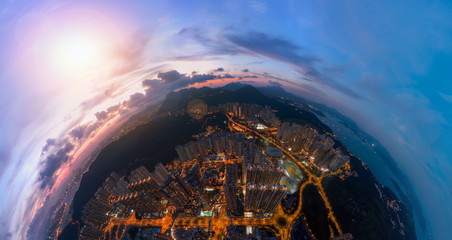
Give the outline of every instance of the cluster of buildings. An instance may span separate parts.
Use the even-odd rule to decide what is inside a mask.
[[[191,141],[184,145],[180,145],[175,148],[179,158],[179,160],[183,162],[190,161],[196,158],[200,162],[205,161],[212,154],[216,154],[216,156],[221,156],[226,155],[230,156],[243,157],[243,150],[245,142],[245,138],[243,134],[232,132],[225,133],[221,132],[214,132],[208,136],[204,137],[200,137],[197,141]]]
[[[245,211],[263,214],[268,213],[273,213],[279,203],[287,193],[287,188],[279,183],[285,171],[278,166],[278,162],[281,158],[283,154],[273,154],[272,151],[263,151],[257,147],[253,140],[250,140],[244,152],[244,155],[242,163],[242,182],[245,187],[245,194],[244,205]]]
[[[245,208],[245,210],[250,211],[261,211],[264,213],[271,213],[275,211],[279,203],[283,198],[287,192],[287,188],[283,185],[275,184],[268,185],[264,183],[256,184],[251,182],[246,185]]]
[[[95,195],[84,207],[82,213],[82,218],[84,225],[80,233],[80,239],[97,239],[104,235],[104,231],[112,218],[121,218],[127,216],[134,211],[139,218],[162,218],[169,205],[186,214],[190,212],[193,216],[197,216],[198,211],[193,208],[189,208],[185,211],[186,206],[192,205],[199,206],[206,206],[208,203],[203,193],[203,186],[196,166],[191,169],[191,171],[181,174],[176,170],[170,173],[160,162],[152,173],[143,166],[132,171],[127,179],[120,177],[117,173],[112,173],[98,190]]]
[[[264,151],[258,147],[254,139],[247,139],[243,134],[233,133],[216,132],[206,137],[202,137],[195,141],[190,142],[182,146],[177,146],[176,150],[181,161],[184,162],[195,159],[202,163],[206,160],[206,156],[219,155],[229,158],[232,157],[239,160],[233,163],[225,164],[225,176],[221,182],[228,209],[232,212],[237,213],[239,206],[243,206],[244,211],[264,214],[274,212],[276,207],[285,195],[287,191],[286,187],[280,184],[280,179],[284,176],[284,171],[278,165],[278,161],[284,156],[278,148],[276,154],[274,148],[270,148]],[[219,176],[215,170],[221,169],[221,164],[217,164],[213,169],[205,168],[203,176],[207,180],[206,185],[218,185],[218,181],[215,181]],[[239,195],[245,188],[244,199]],[[237,105],[231,104],[232,108]]]
[[[177,239],[185,239],[204,240],[208,240],[210,235],[209,233],[202,228],[201,228],[197,226],[196,227],[190,228],[178,228],[174,230],[174,235],[176,238]]]
[[[214,146],[218,147],[223,155],[227,157],[227,161],[212,161],[205,165],[201,163],[186,165],[182,164],[169,170],[159,163],[156,166],[154,171],[150,172],[143,166],[132,171],[126,179],[113,172],[98,190],[95,195],[84,207],[82,214],[82,218],[84,225],[80,232],[80,239],[97,239],[102,237],[111,219],[128,217],[133,211],[139,218],[163,218],[169,206],[173,207],[180,217],[198,217],[203,210],[208,210],[224,195],[228,210],[235,215],[243,216],[244,211],[251,212],[256,216],[262,216],[266,213],[272,213],[288,190],[278,183],[284,174],[282,169],[278,167],[277,162],[274,155],[267,155],[262,149],[258,149],[254,139],[245,139],[243,135],[232,133],[216,133],[182,147],[178,146],[178,150],[184,149],[185,153],[193,146],[197,146],[206,151],[217,153]],[[195,152],[194,158],[199,158],[209,153]],[[209,192],[217,188],[216,196],[209,196]],[[228,145],[238,147],[228,149]],[[181,153],[180,156],[187,157]],[[230,162],[232,155],[234,159]]]
[[[98,239],[103,237],[111,219],[128,217],[133,212],[140,218],[163,218],[169,209],[174,209],[178,217],[197,217],[204,212],[212,211],[214,204],[225,201],[229,217],[264,217],[271,216],[288,191],[285,185],[280,184],[281,177],[285,176],[284,171],[278,164],[284,154],[280,149],[269,147],[265,148],[259,147],[254,138],[237,132],[213,131],[198,137],[196,141],[191,141],[184,145],[180,145],[175,148],[180,164],[167,168],[158,163],[152,173],[143,166],[132,171],[126,179],[113,172],[98,190],[95,195],[84,207],[82,213],[83,227],[80,232],[80,239]],[[271,108],[253,104],[228,103],[217,106],[213,111],[229,112],[251,124],[264,122],[268,126],[278,127],[275,139],[281,142],[282,147],[296,153],[303,153],[319,168],[334,171],[349,161],[349,157],[343,154],[339,148],[335,148],[335,141],[325,134],[319,134],[315,129],[297,124],[281,123]],[[177,239],[208,239],[210,234],[201,228],[173,229]],[[248,235],[239,234],[232,225],[228,230],[229,239],[251,239]],[[159,239],[170,239],[169,235],[150,231],[148,236],[161,235]]]
[[[218,107],[214,106],[211,110],[212,112],[219,111],[231,113],[235,116],[246,119],[251,123],[255,122],[256,123],[262,121],[271,126],[276,126],[280,125],[280,121],[278,117],[277,117],[275,113],[276,111],[267,106],[264,107],[260,105],[256,104],[241,103],[233,102],[222,104],[221,103]]]
[[[335,141],[325,134],[321,134],[316,130],[307,126],[303,126],[293,123],[291,124],[284,121],[278,128],[276,139],[279,140],[286,149],[290,149],[292,152],[305,154],[315,165],[321,169],[326,170],[335,171],[345,164],[349,162],[349,157],[347,154],[343,154],[339,147],[335,148]]]

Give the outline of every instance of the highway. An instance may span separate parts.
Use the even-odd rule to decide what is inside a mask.
[[[276,230],[275,234],[280,239],[289,239],[291,231],[297,217],[299,217],[302,209],[303,198],[302,193],[305,186],[311,184],[317,187],[319,193],[323,200],[328,211],[328,218],[337,230],[340,236],[342,231],[334,215],[332,208],[321,183],[323,178],[331,174],[335,174],[339,171],[332,173],[322,173],[319,177],[294,157],[293,154],[282,147],[272,138],[264,136],[257,131],[249,127],[234,121],[230,115],[226,114],[230,123],[235,124],[229,128],[236,130],[242,129],[245,132],[252,133],[262,139],[266,140],[282,151],[288,157],[302,169],[307,180],[302,183],[299,190],[300,195],[298,201],[297,209],[290,214],[284,212],[281,204],[279,204],[273,216],[269,218],[255,218],[233,217],[228,217],[225,204],[215,204],[212,209],[219,209],[218,213],[211,217],[204,216],[190,217],[175,217],[172,211],[168,211],[164,218],[156,219],[136,219],[135,214],[131,214],[128,218],[123,218],[113,219],[104,230],[118,237],[122,236],[125,233],[111,232],[116,225],[118,230],[120,226],[153,227],[160,227],[162,232],[172,228],[181,228],[194,227],[198,226],[214,232],[213,239],[217,239],[226,234],[226,230],[229,225],[240,225],[256,227],[271,227]],[[335,237],[330,225],[331,232],[330,237]],[[240,159],[230,160],[228,161],[242,161],[241,157]]]
[[[318,188],[318,191],[322,198],[325,204],[325,206],[328,210],[328,217],[330,221],[334,224],[340,235],[343,233],[334,215],[334,213],[321,183],[323,178],[329,175],[323,174],[321,176],[317,176],[313,173],[296,159],[291,153],[279,145],[274,139],[266,137],[261,134],[257,131],[242,124],[235,122],[229,114],[226,114],[229,120],[229,121],[242,128],[243,130],[254,133],[257,136],[268,141],[268,142],[272,144],[279,149],[295,163],[301,168],[308,179],[308,182],[314,185]],[[334,234],[331,230],[332,237],[334,237]],[[300,196],[302,193],[302,189],[300,189]],[[301,208],[301,203],[298,207]]]

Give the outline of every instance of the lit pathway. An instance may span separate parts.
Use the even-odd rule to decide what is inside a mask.
[[[340,235],[343,233],[334,215],[330,204],[322,186],[321,181],[325,175],[318,177],[313,174],[289,152],[283,148],[272,139],[264,136],[254,130],[236,122],[228,115],[226,114],[230,121],[246,131],[252,132],[259,137],[268,141],[281,150],[299,166],[305,173],[307,180],[302,183],[299,190],[299,194],[297,209],[290,214],[285,213],[280,203],[273,216],[269,218],[248,218],[228,217],[225,205],[216,205],[220,207],[219,215],[210,217],[179,217],[174,220],[170,210],[164,218],[156,219],[147,219],[137,220],[134,213],[129,218],[113,219],[105,229],[106,232],[111,232],[114,226],[118,226],[122,225],[126,226],[147,227],[161,227],[161,232],[164,232],[172,227],[175,228],[185,228],[198,226],[202,228],[210,228],[210,230],[215,232],[214,240],[226,234],[226,229],[230,224],[257,227],[271,227],[276,229],[275,235],[280,239],[289,239],[291,231],[297,217],[301,217],[302,201],[303,197],[302,194],[304,187],[308,184],[312,184],[317,187],[328,211],[328,218],[334,224]],[[334,233],[330,227],[331,237],[334,237]]]
[[[245,130],[253,133],[261,138],[266,140],[271,143],[282,151],[290,158],[301,168],[303,169],[309,180],[308,181],[317,187],[319,191],[318,191],[322,198],[328,211],[328,217],[335,226],[341,236],[342,231],[335,217],[331,206],[322,186],[321,182],[324,176],[323,173],[319,178],[310,172],[308,168],[307,168],[296,159],[292,154],[282,147],[272,139],[264,136],[255,130],[234,121],[230,115],[226,114],[230,122],[235,124]],[[333,232],[331,232],[331,236],[335,236]],[[300,188],[300,195],[302,191]]]

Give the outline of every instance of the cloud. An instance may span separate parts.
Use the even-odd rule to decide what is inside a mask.
[[[61,148],[55,153],[50,154],[46,159],[42,162],[43,164],[42,168],[39,174],[40,178],[40,180],[44,180],[47,177],[52,177],[57,169],[64,163],[68,161],[70,158],[70,152],[74,149],[74,145],[70,142],[66,142],[66,144],[65,142],[62,148]],[[44,185],[46,184],[45,180]]]
[[[240,76],[239,79],[254,78],[258,78],[258,76],[252,75],[242,75],[244,76]]]
[[[282,84],[276,81],[273,81],[269,80],[269,85],[274,86],[276,86],[281,87],[282,85]]]
[[[9,225],[6,222],[2,221],[0,223],[0,239],[5,240],[7,240],[12,239],[12,235],[7,226]]]
[[[325,97],[325,93],[316,88],[309,85],[293,81],[290,81],[284,78],[283,78],[266,73],[252,73],[254,74],[261,77],[269,79],[273,79],[280,82],[284,82],[290,84],[290,85],[294,85],[303,89],[310,93],[315,95],[318,97],[320,96]]]
[[[84,137],[86,128],[86,126],[77,126],[77,127],[71,130],[69,134],[72,137],[76,139],[80,139]]]
[[[128,106],[131,108],[135,107],[142,104],[144,99],[145,99],[145,95],[141,93],[136,93],[132,95],[131,95],[129,99]]]
[[[191,38],[206,47],[206,51],[197,54],[202,56],[202,58],[209,57],[217,57],[221,55],[228,55],[233,56],[238,55],[242,55],[272,60],[286,64],[303,77],[299,77],[304,81],[314,82],[320,85],[318,88],[328,86],[330,90],[337,91],[356,100],[366,100],[366,98],[359,93],[353,90],[348,86],[344,85],[340,82],[342,72],[346,68],[334,66],[325,66],[325,61],[315,56],[308,53],[306,49],[290,41],[280,37],[276,37],[265,33],[253,31],[243,32],[234,31],[230,29],[223,29],[217,34],[208,33],[196,28],[185,28],[179,32],[180,37],[184,39]],[[193,57],[191,54],[188,58]]]
[[[229,78],[234,78],[234,76],[230,74],[223,74],[225,75],[220,75],[216,77],[220,79]]]
[[[142,81],[142,86],[145,90],[145,94],[141,93],[136,93],[129,96],[129,99],[121,103],[111,106],[105,110],[94,113],[96,120],[85,124],[80,124],[76,121],[72,127],[68,127],[65,135],[58,140],[53,138],[48,139],[41,153],[42,159],[40,165],[38,184],[43,191],[54,189],[56,182],[60,182],[60,176],[56,174],[63,164],[73,161],[73,156],[81,154],[78,151],[83,144],[92,136],[92,133],[100,129],[107,122],[118,114],[125,117],[132,115],[152,102],[156,99],[163,97],[171,91],[188,86],[194,83],[200,83],[215,79],[234,78],[230,73],[217,74],[203,74],[193,73],[190,75],[181,73],[176,70],[157,72],[157,79],[147,79]],[[82,103],[84,112],[94,106],[97,101],[94,97],[91,101],[86,101]]]
[[[49,138],[51,139],[47,139],[46,142],[46,143],[42,150],[43,153],[47,152],[50,148],[56,145],[57,140],[53,138]]]
[[[59,140],[52,138],[47,139],[46,143],[42,149],[41,154],[42,159],[41,162],[41,168],[39,180],[41,181],[41,189],[48,185],[50,188],[53,183],[52,179],[53,179],[55,173],[62,165],[70,160],[72,150],[76,150],[79,147],[95,132],[101,128],[104,124],[106,122],[113,117],[115,112],[119,112],[122,108],[132,108],[140,103],[139,93],[131,96],[127,102],[127,106],[123,106],[122,104],[118,104],[108,107],[106,110],[95,113],[96,121],[94,121],[82,124],[76,124],[68,128],[66,135]]]
[[[216,69],[215,72],[223,72],[224,70],[224,68],[220,67]]]
[[[228,73],[222,74],[199,74],[194,71],[191,76],[184,74],[180,73],[176,70],[172,70],[170,71],[157,73],[157,79],[147,79],[142,82],[142,86],[147,89],[146,91],[146,95],[150,95],[154,91],[157,89],[165,89],[171,91],[180,88],[188,86],[195,83],[200,83],[215,79],[234,78],[234,76]],[[218,68],[222,71],[225,69],[222,68]]]
[[[191,80],[194,82],[204,82],[210,80],[212,80],[218,78],[218,76],[217,75],[207,74],[196,74],[191,77]]]
[[[225,60],[225,56],[251,57],[248,64],[261,64],[270,60],[287,65],[300,75],[299,79],[295,78],[281,78],[267,74],[239,76],[239,78],[256,78],[267,77],[270,85],[290,83],[317,93],[323,93],[332,89],[356,100],[370,99],[367,101],[350,101],[330,96],[338,104],[354,108],[354,102],[363,102],[360,109],[353,109],[363,115],[373,114],[365,124],[370,125],[381,125],[373,132],[390,138],[397,139],[416,151],[410,151],[410,155],[398,156],[398,164],[408,160],[412,166],[424,161],[436,168],[446,176],[450,175],[441,164],[448,163],[447,157],[438,164],[431,148],[445,143],[437,137],[442,133],[446,139],[449,134],[440,125],[448,123],[443,119],[450,119],[433,110],[428,99],[420,91],[407,90],[416,84],[395,87],[389,83],[402,81],[396,76],[368,78],[361,82],[355,82],[348,76],[343,76],[348,69],[327,65],[327,60],[310,54],[304,46],[287,38],[271,35],[270,32],[282,33],[281,29],[272,29],[270,25],[265,31],[270,33],[250,32],[234,32],[229,28],[215,27],[213,31],[188,28],[181,30],[178,36],[189,36],[190,41],[194,40],[202,44],[201,48],[194,47],[187,51],[176,51],[176,56],[168,56],[168,60],[196,61],[201,60]],[[292,8],[297,15],[313,22],[314,31],[298,32],[288,30],[286,36],[297,37],[301,34],[310,34],[317,41],[313,46],[327,47],[323,51],[334,55],[334,47],[341,48],[336,52],[341,61],[350,61],[354,66],[350,75],[359,74],[361,64],[370,70],[373,64],[380,66],[389,65],[391,73],[395,68],[402,75],[413,76],[411,69],[425,69],[432,64],[427,60],[438,41],[450,50],[449,37],[445,38],[436,25],[446,30],[451,26],[443,23],[450,23],[450,13],[444,18],[444,12],[449,13],[442,6],[434,3],[422,17],[414,11],[407,17],[405,11],[400,11],[400,6],[381,19],[389,28],[384,27],[380,24],[369,24],[375,22],[374,14],[368,14],[369,8],[361,9],[359,5],[346,5],[344,13],[328,4],[328,11],[315,11],[319,4],[313,4],[302,8]],[[223,75],[191,73],[191,75],[183,74],[173,70],[171,74],[165,72],[155,78],[141,81],[146,93],[133,94],[127,101],[95,114],[97,121],[86,125],[78,125],[72,122],[66,132],[67,142],[49,138],[42,149],[42,156],[51,155],[55,157],[49,159],[60,164],[55,158],[65,159],[65,154],[58,155],[61,149],[67,148],[68,144],[73,144],[77,148],[76,142],[82,141],[117,113],[125,115],[132,112],[132,108],[138,109],[155,98],[163,96],[168,92],[198,82],[206,82],[217,79],[234,77],[220,69]],[[142,66],[149,40],[149,33],[140,30],[134,37],[117,52],[120,60],[111,76],[121,76]],[[26,122],[20,122],[7,112],[5,119],[14,119],[10,122],[3,120],[0,125],[9,128],[2,134],[8,139],[0,150],[0,154],[6,169],[10,168],[9,156],[14,154],[14,145],[20,143],[10,139],[22,135],[29,139],[30,133],[12,132],[8,129],[26,129]],[[84,102],[82,110],[90,110],[99,105],[106,98],[115,97],[115,92],[124,83],[113,84],[106,89],[102,86],[102,92]],[[402,23],[409,22],[413,20],[419,23],[428,23],[428,34],[424,34],[422,38],[417,38],[418,24],[412,24],[408,29],[397,27]],[[271,8],[260,1],[251,1],[244,9],[262,13]],[[24,109],[16,106],[19,94],[11,94],[15,97],[12,102],[6,97],[8,104],[1,107],[13,109]],[[437,94],[433,91],[436,97],[440,96],[445,101],[452,103],[452,96],[442,92]],[[52,118],[36,119],[37,114],[26,112],[32,119],[26,121],[45,122]],[[423,188],[434,178],[418,178],[422,180]],[[339,19],[346,19],[346,27],[339,21],[333,21],[338,17],[337,12],[345,15],[339,15]],[[400,152],[400,144],[391,144],[394,152]],[[52,171],[52,164],[45,163],[42,167]],[[328,38],[329,45],[321,42],[320,38]],[[324,29],[320,26],[320,20],[330,28]],[[378,29],[377,34],[372,34],[372,27]],[[296,25],[291,22],[289,26],[297,30]],[[140,81],[150,75],[142,74]],[[402,69],[404,63],[411,70]],[[6,89],[4,96],[10,91],[2,85],[2,89]],[[420,160],[410,157],[415,153]],[[380,55],[377,64],[374,55]],[[21,156],[16,159],[32,160]],[[4,229],[0,227],[0,233],[7,233]],[[398,18],[391,18],[391,14],[396,14]],[[48,129],[40,128],[39,132],[44,132]],[[403,53],[392,58],[396,52]],[[406,41],[407,36],[415,41]],[[242,73],[247,73],[249,69],[243,69]],[[252,26],[245,26],[245,29],[252,29]],[[28,109],[40,109],[31,107],[27,104]],[[374,4],[370,8],[375,13]],[[285,20],[276,25],[284,25]],[[352,41],[354,36],[360,41]],[[373,72],[385,72],[378,69]],[[435,194],[423,194],[427,197]],[[255,20],[262,25],[260,19]],[[224,68],[232,69],[231,65]],[[321,16],[319,12],[328,16]],[[367,16],[360,19],[360,15]],[[351,81],[345,83],[346,78]],[[14,221],[23,225],[21,221]],[[232,66],[237,67],[234,61]],[[169,52],[167,48],[161,48]],[[347,14],[353,12],[358,14]]]
[[[98,112],[95,113],[95,114],[97,121],[103,121],[107,119],[111,114],[116,112],[120,110],[121,107],[123,107],[120,103],[112,106],[111,106],[105,110]]]
[[[158,73],[157,77],[164,81],[166,82],[164,83],[169,83],[174,82],[178,80],[182,79],[186,77],[184,74],[180,74],[178,71],[174,70],[171,71]]]
[[[329,86],[334,89],[352,98],[364,100],[364,97],[348,87],[341,84],[332,77],[331,74],[337,76],[341,68],[326,66],[322,72],[315,66],[324,62],[318,58],[305,53],[304,48],[282,38],[270,36],[264,33],[256,32],[249,32],[245,34],[226,34],[225,37],[235,44],[250,51],[250,54],[254,54],[294,66],[295,71],[306,77],[302,78],[307,81],[313,81],[320,84]]]
[[[267,10],[267,7],[265,3],[261,1],[256,0],[252,0],[250,3],[250,5],[251,9],[252,9],[256,12],[260,14],[264,14]]]
[[[103,111],[95,113],[95,115],[98,121],[99,120],[103,120],[107,118],[108,114],[108,112],[106,111]]]
[[[147,79],[143,81],[142,82],[142,86],[145,88],[154,88],[161,84],[162,82],[162,80],[154,79]]]
[[[293,43],[283,39],[276,37],[272,37],[264,33],[256,32],[249,32],[245,34],[226,34],[227,39],[233,43],[260,55],[279,60],[310,68],[312,64],[320,60],[316,58],[305,54],[301,54],[302,48]]]
[[[130,39],[124,45],[119,47],[116,51],[116,55],[121,61],[117,65],[116,69],[111,73],[111,77],[121,76],[131,71],[138,69],[143,62],[144,54],[148,43],[150,38],[151,38],[150,33],[142,29],[136,31]]]
[[[442,99],[446,101],[447,102],[452,103],[452,95],[445,94],[441,92],[438,92]]]

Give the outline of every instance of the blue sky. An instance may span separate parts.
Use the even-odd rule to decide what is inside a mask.
[[[0,106],[5,117],[0,120],[0,160],[4,168],[0,170],[0,190],[11,193],[0,199],[0,232],[15,239],[23,236],[35,216],[48,210],[30,202],[47,203],[57,200],[59,184],[69,176],[62,168],[74,168],[82,164],[92,144],[104,138],[108,123],[112,131],[122,121],[148,104],[158,101],[168,92],[200,81],[204,83],[214,80],[210,76],[194,77],[190,73],[217,75],[229,73],[234,76],[249,74],[261,76],[260,84],[279,79],[288,90],[332,107],[356,121],[360,127],[376,138],[386,147],[410,181],[435,239],[445,239],[448,235],[447,225],[452,219],[452,172],[450,126],[452,99],[451,69],[452,59],[452,3],[437,1],[189,1],[25,1],[17,0],[0,3],[0,100]],[[172,70],[185,74],[175,82],[157,78],[157,73]],[[80,62],[80,51],[93,48],[97,55],[81,55],[97,61]],[[152,85],[142,85],[144,79],[156,79]],[[213,72],[218,67],[225,68],[223,73]],[[79,47],[77,42],[87,42]]]

